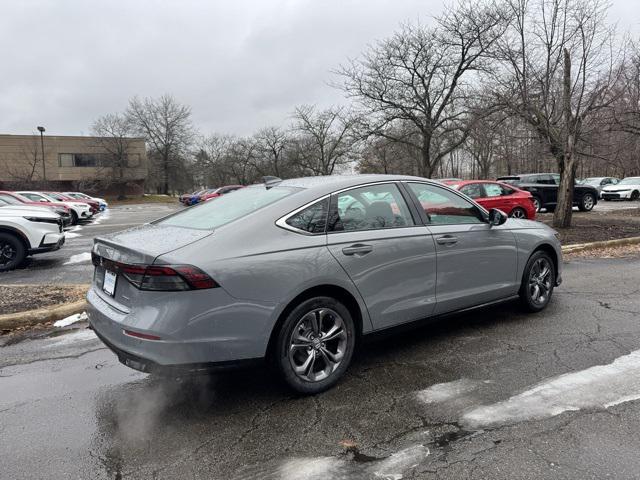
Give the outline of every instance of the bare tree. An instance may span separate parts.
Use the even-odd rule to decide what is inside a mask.
[[[191,123],[191,111],[189,106],[179,104],[171,95],[164,95],[156,99],[150,98],[140,99],[136,97],[130,100],[127,115],[138,132],[145,137],[152,151],[150,158],[159,161],[162,178],[162,193],[168,194],[170,190],[171,171],[184,170],[184,159],[194,139],[194,129]]]
[[[403,144],[419,152],[418,174],[431,177],[444,157],[459,147],[466,138],[466,116],[465,100],[469,92],[468,75],[488,65],[482,59],[505,29],[504,15],[495,4],[480,4],[464,1],[438,19],[435,29],[416,25],[405,25],[395,35],[372,46],[361,57],[339,68],[336,73],[343,78],[342,90],[362,109],[365,130],[368,135],[378,136]]]
[[[574,183],[580,156],[581,142],[588,138],[592,120],[597,112],[608,105],[612,97],[612,88],[619,73],[612,31],[604,22],[606,11],[605,5],[598,0],[506,0],[511,16],[510,28],[499,42],[498,54],[504,65],[491,79],[497,87],[497,95],[504,105],[534,128],[555,160],[561,177],[553,225],[565,228],[571,224]]]
[[[5,167],[8,174],[12,180],[21,184],[30,185],[32,182],[41,180],[42,162],[42,157],[43,153],[39,137],[33,134],[31,138],[20,147],[19,161],[15,162],[5,161]]]
[[[296,108],[293,116],[294,120],[293,130],[296,135],[293,145],[292,160],[305,171],[314,175],[331,175],[340,167],[352,162],[358,139],[355,136],[356,119],[346,113],[345,109],[336,107],[319,111],[313,106],[304,105]]]
[[[98,118],[93,124],[91,130],[94,140],[94,145],[106,153],[107,162],[103,160],[99,168],[107,173],[108,177],[106,183],[116,184],[118,188],[118,199],[126,199],[127,182],[131,180],[130,171],[132,151],[135,140],[133,136],[133,126],[129,118],[123,114],[117,113],[115,114],[108,114]],[[105,184],[104,177],[100,179]]]
[[[256,133],[254,139],[256,150],[256,161],[254,165],[255,169],[262,175],[272,175],[283,178],[288,172],[286,150],[289,143],[289,137],[286,131],[279,127],[264,127]]]

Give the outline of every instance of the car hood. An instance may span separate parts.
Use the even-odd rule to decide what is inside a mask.
[[[505,224],[508,227],[512,229],[532,229],[549,228],[544,224],[536,221],[524,219],[509,218]]]
[[[213,234],[213,230],[202,230],[154,224],[146,224],[141,226],[97,238],[94,241],[93,251],[102,257],[119,262],[138,264],[152,264],[157,257],[198,241]]]
[[[619,191],[636,189],[640,189],[640,184],[627,184],[621,185],[617,184],[619,185],[613,185],[604,187],[602,191],[611,192],[615,192]]]
[[[26,205],[24,206],[8,206],[0,207],[0,216],[37,216],[47,218],[57,218],[60,216],[47,207],[43,207],[31,206]]]

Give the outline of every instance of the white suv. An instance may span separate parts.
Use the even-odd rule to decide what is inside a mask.
[[[65,240],[62,217],[49,209],[44,207],[21,206],[5,205],[0,207],[0,272],[14,269],[29,255],[56,250],[62,246]]]
[[[72,217],[72,224],[77,224],[78,220],[89,219],[93,216],[89,204],[80,201],[76,202],[70,201],[59,201],[43,193],[30,191],[15,192],[33,201],[38,202],[52,202],[61,203],[69,207]]]

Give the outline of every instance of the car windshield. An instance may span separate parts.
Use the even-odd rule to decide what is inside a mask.
[[[243,217],[296,192],[298,188],[284,187],[274,187],[267,189],[261,185],[258,186],[240,189],[218,198],[212,202],[205,202],[198,206],[190,208],[182,212],[173,215],[157,222],[157,224],[199,229],[214,229]]]
[[[595,186],[599,186],[601,181],[602,181],[602,178],[587,178],[579,182],[580,183]]]
[[[626,178],[625,178],[618,183],[618,185],[627,185],[640,184],[640,177],[628,177]]]
[[[0,200],[7,204],[15,205],[19,205],[23,203],[16,199],[8,195],[6,195],[0,194]]]

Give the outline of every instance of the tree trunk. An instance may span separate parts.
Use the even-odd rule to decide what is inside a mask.
[[[164,180],[163,185],[163,189],[162,193],[166,195],[168,195],[169,191],[169,161],[168,154],[165,154],[163,160],[163,164],[164,176],[163,174]]]
[[[553,226],[561,228],[566,228],[571,226],[573,207],[573,194],[575,182],[575,176],[577,168],[577,161],[575,155],[576,133],[577,126],[571,110],[571,65],[570,54],[565,47],[564,52],[563,93],[563,144],[563,150],[557,157],[557,161],[560,173],[560,184],[558,190],[558,195],[556,208],[553,220]]]
[[[421,151],[420,176],[427,178],[431,178],[432,174],[433,174],[430,155],[430,145],[431,147],[430,136],[423,133],[423,139]]]

